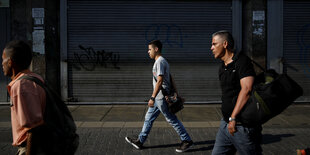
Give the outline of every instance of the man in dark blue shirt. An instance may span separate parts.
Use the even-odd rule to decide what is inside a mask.
[[[241,52],[237,53],[234,52],[234,41],[232,35],[227,31],[218,31],[212,35],[212,44],[211,49],[215,58],[222,60],[222,63],[219,70],[219,78],[222,90],[222,110],[223,118],[221,121],[220,128],[217,134],[215,144],[213,150],[212,155],[225,154],[233,154],[237,151],[243,155],[249,155],[262,154],[262,150],[260,144],[262,135],[261,134],[262,127],[260,126],[251,127],[241,123],[238,114],[239,114],[249,98],[253,86],[255,73],[250,59]]]

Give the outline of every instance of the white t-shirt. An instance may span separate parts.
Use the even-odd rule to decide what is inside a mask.
[[[157,77],[161,75],[162,77],[163,75],[163,81],[162,88],[168,93],[170,93],[170,67],[167,61],[161,56],[155,61],[155,62],[153,66],[153,71],[152,69],[153,75],[153,89],[155,89]],[[161,90],[160,90],[156,97],[156,99],[163,99],[164,97],[164,96]],[[156,81],[155,79],[156,77]]]

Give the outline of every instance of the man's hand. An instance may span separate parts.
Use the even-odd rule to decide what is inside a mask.
[[[150,107],[154,107],[154,101],[150,99],[148,103],[149,108]]]
[[[240,112],[246,103],[250,96],[250,95],[254,81],[254,77],[252,76],[248,76],[243,78],[240,80],[241,89],[238,96],[236,103],[236,104],[233,111],[231,115],[232,118],[235,118]],[[236,131],[235,124],[236,126],[236,121],[230,121],[228,125],[228,129],[230,134],[233,135]]]
[[[236,126],[236,121],[230,121],[228,125],[228,130],[231,135],[234,136],[234,134],[236,131],[235,124]]]
[[[153,107],[154,106],[155,98],[159,92],[162,86],[163,81],[163,77],[164,76],[161,75],[157,76],[157,82],[153,91],[151,98],[148,103],[148,105],[149,107]]]

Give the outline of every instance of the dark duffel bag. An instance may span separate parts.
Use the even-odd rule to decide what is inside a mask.
[[[256,77],[255,83],[253,87],[252,93],[249,99],[239,115],[239,118],[242,123],[248,125],[259,125],[263,124],[269,120],[282,112],[290,105],[299,97],[303,95],[303,89],[292,79],[286,74],[278,74],[273,70],[267,70]]]

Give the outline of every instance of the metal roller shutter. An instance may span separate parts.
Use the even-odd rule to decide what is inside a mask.
[[[283,11],[284,13],[283,20],[284,25],[283,27],[284,33],[283,39],[284,45],[283,43],[284,55],[284,71],[294,79],[302,86],[304,91],[304,95],[297,100],[302,101],[310,101],[310,2],[304,1],[294,1],[284,1],[284,7]]]
[[[0,41],[1,57],[3,53],[2,49],[3,50],[5,46],[10,40],[10,34],[11,36],[10,27],[10,9],[9,7],[5,7],[1,8],[0,6],[0,37]],[[5,105],[8,100],[7,89],[6,87],[8,83],[8,77],[4,76],[3,71],[1,68],[0,75],[0,102],[4,102]]]
[[[163,56],[168,59],[171,67],[171,71],[175,78],[179,91],[187,100],[187,102],[195,102],[220,101],[220,90],[218,82],[218,64],[214,59],[210,51],[211,39],[211,34],[221,29],[232,30],[232,1],[85,1],[68,0],[68,66],[69,96],[81,102],[120,102],[124,103],[128,102],[143,102],[150,97],[152,90],[152,74],[151,70],[153,63],[149,58],[147,52],[147,43],[154,39],[160,39],[163,44]]]

